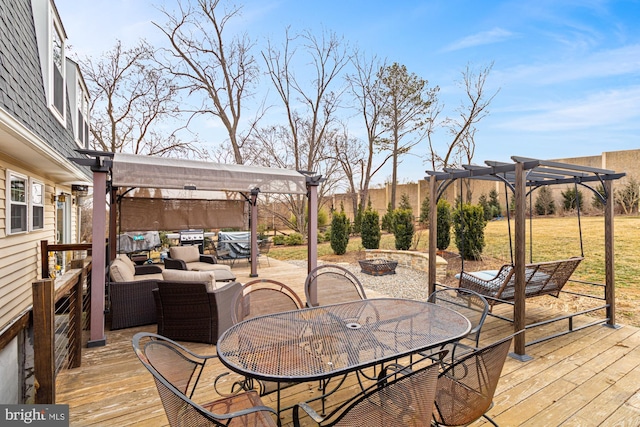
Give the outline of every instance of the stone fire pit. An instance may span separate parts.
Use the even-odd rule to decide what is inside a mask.
[[[368,260],[359,260],[360,267],[362,272],[369,275],[378,276],[392,274],[396,274],[395,270],[397,266],[398,262],[397,261],[382,259],[370,259]]]

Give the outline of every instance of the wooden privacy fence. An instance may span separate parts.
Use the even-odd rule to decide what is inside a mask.
[[[34,373],[37,382],[35,404],[55,404],[55,379],[59,370],[79,367],[81,363],[81,350],[84,342],[82,331],[88,329],[91,285],[91,260],[89,256],[71,261],[71,270],[64,275],[56,279],[49,277],[49,252],[60,251],[90,251],[92,244],[76,244],[50,245],[45,241],[41,241],[42,265],[42,278],[32,284],[33,305],[32,314],[33,323]]]

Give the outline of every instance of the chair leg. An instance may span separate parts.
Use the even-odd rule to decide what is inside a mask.
[[[498,424],[493,421],[492,418],[485,414],[482,416],[494,426],[497,427],[499,427]]]

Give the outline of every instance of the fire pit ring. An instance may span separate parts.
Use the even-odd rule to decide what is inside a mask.
[[[372,259],[368,260],[358,260],[361,268],[361,272],[369,275],[378,276],[392,274],[396,274],[395,270],[397,266],[398,262],[397,261],[382,259]]]

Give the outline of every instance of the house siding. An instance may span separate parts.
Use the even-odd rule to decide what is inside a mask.
[[[75,141],[68,87],[76,84],[77,75],[66,75],[65,95],[67,100],[65,123],[61,123],[48,106],[46,91],[48,76],[43,77],[43,71],[40,48],[48,45],[48,17],[49,0],[12,0],[0,2],[0,334],[32,305],[32,283],[40,278],[41,265],[40,240],[46,240],[54,244],[56,235],[56,205],[52,196],[64,193],[70,195],[72,181],[91,181],[91,172],[86,168],[80,167],[66,159],[80,156],[75,151],[78,147]],[[7,233],[6,173],[7,169],[44,183],[44,229],[11,235]],[[31,344],[32,331],[27,329],[11,340],[4,348],[0,348],[0,376],[5,382],[0,387],[0,402],[25,403],[33,400],[33,350]],[[70,242],[76,242],[78,233],[77,208],[71,203]]]

